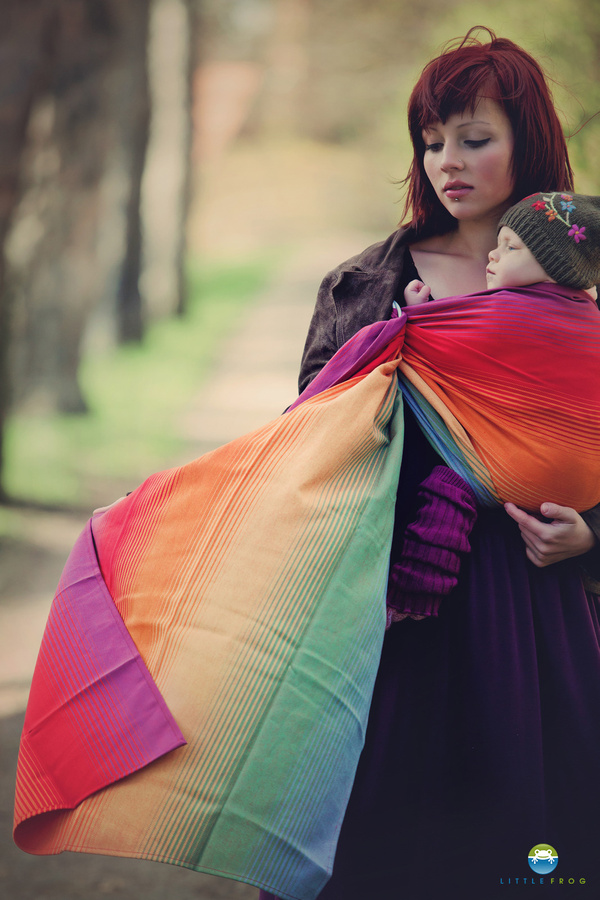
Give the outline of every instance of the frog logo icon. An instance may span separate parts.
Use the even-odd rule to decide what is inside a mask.
[[[533,847],[529,853],[528,858],[528,862],[531,869],[539,874],[544,875],[549,873],[555,871],[558,863],[558,855],[555,849],[550,845],[543,843]]]

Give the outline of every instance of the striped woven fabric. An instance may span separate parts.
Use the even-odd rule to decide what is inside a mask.
[[[429,438],[444,459],[470,483],[483,505],[509,500],[530,511],[539,511],[541,502],[550,501],[582,511],[600,503],[600,310],[587,293],[551,284],[488,292],[429,303],[406,310],[409,321],[401,366],[403,392]]]
[[[510,498],[532,508],[548,498],[587,509],[600,499],[596,460],[599,451],[600,313],[582,292],[531,289],[438,301],[363,330],[345,345],[285,416],[185,466],[152,476],[132,494],[92,520],[72,553],[57,593],[37,665],[21,744],[15,813],[15,841],[28,852],[47,854],[69,850],[153,859],[253,883],[289,900],[313,900],[326,883],[363,740],[384,629],[387,570],[402,449],[402,411],[395,372],[400,364],[403,392],[442,455],[467,477],[484,503]]]
[[[181,468],[154,475],[128,497],[91,521],[101,574],[87,554],[92,543],[83,536],[64,574],[37,666],[21,744],[14,839],[26,851],[44,854],[69,850],[152,859],[177,864],[267,887],[281,897],[308,900],[319,893],[330,873],[336,841],[362,744],[385,624],[385,597],[396,488],[402,449],[402,409],[398,399],[394,362],[323,392],[272,423]],[[82,589],[92,601],[110,598],[121,622],[97,635],[98,647],[78,646],[81,627],[94,632],[96,617],[89,605],[74,625]],[[120,692],[124,636],[132,640],[148,670],[133,672],[135,697],[129,698],[127,684]],[[148,729],[138,739],[118,726],[130,715],[134,724],[149,716]],[[141,747],[138,760],[121,751],[120,742]],[[146,673],[161,694],[157,701],[147,690]],[[142,737],[160,759],[143,757]],[[73,675],[66,684],[61,676],[64,657]],[[95,703],[95,694],[107,694],[110,701]],[[102,669],[98,684],[88,670]],[[175,721],[164,720],[164,702]],[[102,668],[94,659],[104,653]]]

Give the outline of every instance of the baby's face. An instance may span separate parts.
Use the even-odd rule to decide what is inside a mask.
[[[489,253],[489,262],[486,270],[487,288],[494,289],[524,286],[540,282],[553,282],[520,238],[508,226],[502,226],[498,235],[498,247]]]

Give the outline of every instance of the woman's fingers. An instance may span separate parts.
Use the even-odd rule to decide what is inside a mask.
[[[566,558],[561,553],[551,548],[546,544],[539,540],[532,539],[528,534],[521,532],[526,548],[526,553],[529,559],[538,567],[545,567]]]
[[[543,539],[549,537],[548,528],[548,523],[545,523],[537,517],[530,514],[511,503],[505,503],[505,510],[519,525],[521,532],[531,535],[536,535]]]
[[[547,502],[541,504],[540,511],[543,516],[552,520],[557,523],[561,522],[565,524],[576,524],[579,515],[574,509],[557,505],[557,504]]]
[[[510,503],[505,503],[505,510],[518,523],[521,534],[527,548],[527,556],[537,567],[542,567],[583,554],[592,549],[595,543],[595,535],[581,517],[574,509],[551,503],[543,503],[540,508],[541,514],[552,521],[543,521]]]
[[[555,554],[544,541],[527,530],[521,529],[521,535],[526,546],[526,553],[528,557],[536,566],[541,567],[548,565],[558,560],[553,558]]]

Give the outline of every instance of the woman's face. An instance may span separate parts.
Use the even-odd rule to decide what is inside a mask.
[[[468,111],[451,115],[445,123],[437,122],[422,131],[425,145],[424,169],[442,205],[459,221],[489,219],[497,220],[512,202],[514,179],[511,170],[514,142],[510,121],[500,106],[493,100],[481,98],[472,113]]]

